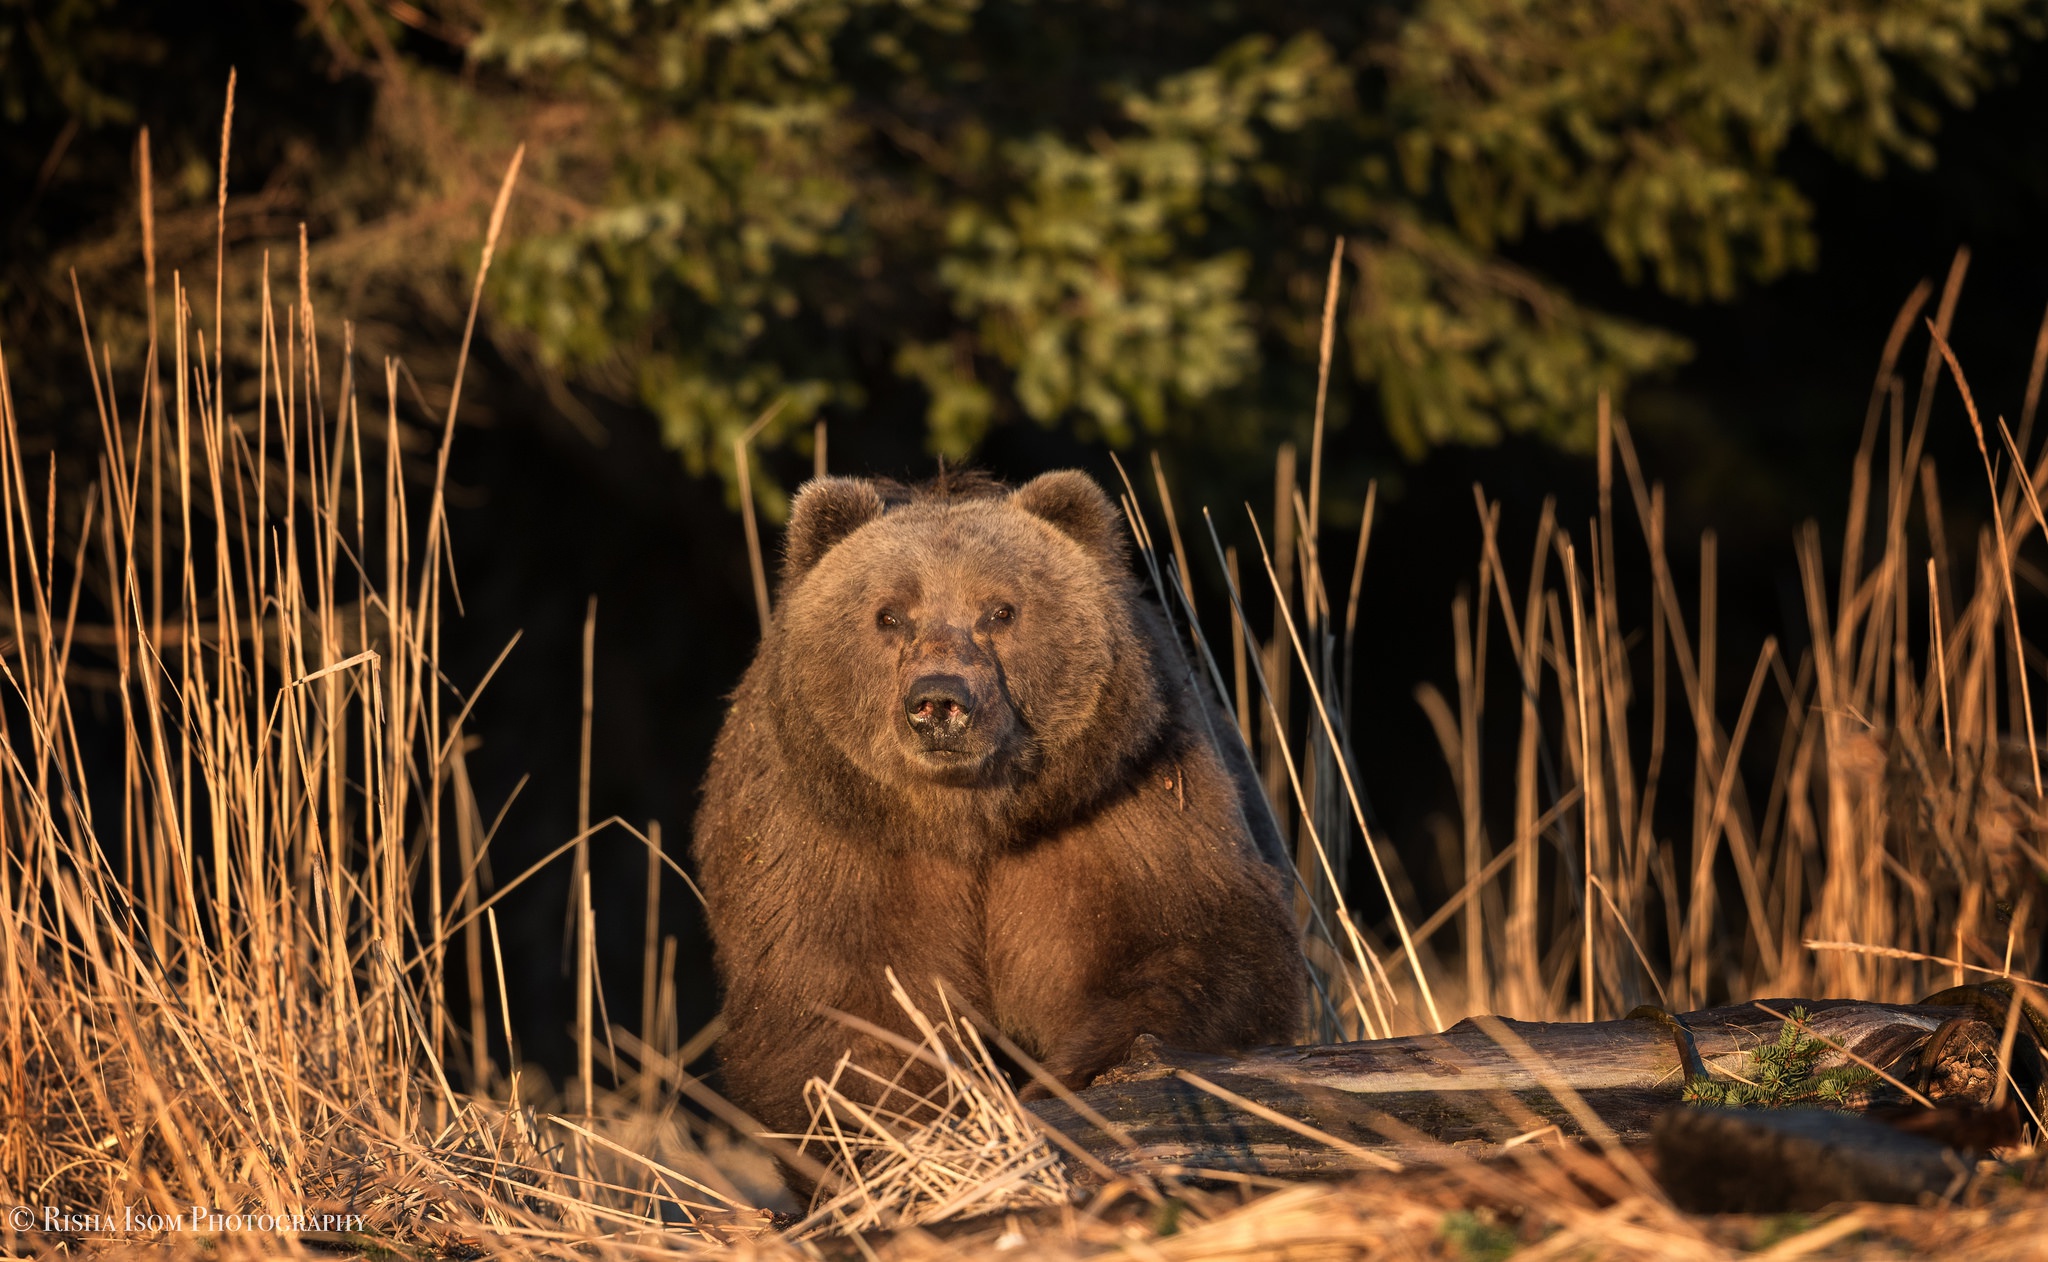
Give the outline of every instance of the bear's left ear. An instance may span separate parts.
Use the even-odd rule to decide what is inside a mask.
[[[1042,519],[1095,554],[1115,564],[1127,563],[1126,524],[1120,511],[1091,476],[1077,470],[1062,470],[1039,476],[1012,493],[1011,504]]]
[[[782,582],[790,584],[813,568],[836,543],[885,511],[886,505],[879,490],[868,480],[843,477],[813,479],[800,488],[793,501],[790,522],[786,530]]]

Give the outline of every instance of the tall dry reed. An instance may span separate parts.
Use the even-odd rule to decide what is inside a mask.
[[[1368,494],[1354,557],[1332,575],[1319,548],[1321,393],[1306,488],[1291,448],[1280,451],[1271,517],[1211,520],[1209,544],[1232,595],[1229,663],[1200,631],[1171,489],[1156,479],[1169,542],[1154,540],[1129,483],[1125,505],[1153,578],[1189,632],[1191,667],[1230,705],[1267,776],[1273,812],[1297,840],[1305,949],[1319,979],[1312,1013],[1319,1037],[1370,1037],[1435,1028],[1465,1013],[1502,1012],[1528,1019],[1611,1019],[1646,1001],[1679,1010],[1762,995],[1840,995],[1905,1002],[1952,984],[2037,969],[2048,834],[2030,676],[2042,663],[2018,623],[2024,545],[2041,528],[2048,450],[2026,457],[2048,353],[2044,320],[2016,430],[1981,415],[1947,337],[1969,257],[1959,253],[1931,320],[1925,284],[1901,308],[1884,348],[1851,473],[1851,506],[1832,583],[1817,525],[1795,540],[1810,646],[1790,661],[1775,637],[1734,668],[1740,703],[1724,712],[1716,535],[1698,539],[1698,593],[1679,590],[1662,488],[1644,468],[1625,422],[1603,402],[1597,424],[1597,514],[1575,533],[1547,502],[1525,534],[1476,486],[1476,580],[1451,608],[1454,692],[1424,681],[1416,693],[1444,752],[1458,804],[1441,884],[1455,893],[1427,915],[1393,869],[1401,859],[1368,825],[1348,711],[1376,496]],[[1969,424],[1983,460],[1972,491],[1991,511],[1964,567],[1953,557],[1927,435],[1941,401],[1944,422]],[[1491,673],[1506,668],[1516,697],[1513,762],[1491,765],[1483,741]],[[1621,591],[1618,549],[1647,557],[1650,590]],[[1489,815],[1484,782],[1512,785],[1512,813]],[[1918,340],[1925,358],[1911,391],[1901,357]],[[1377,895],[1371,925],[1345,899]],[[1510,559],[1509,534],[1521,534],[1527,563]],[[1325,307],[1326,357],[1338,274]],[[1250,541],[1246,565],[1224,534]]]
[[[226,249],[217,250],[212,312],[184,275],[171,272],[159,321],[150,258],[152,336],[136,362],[120,363],[78,310],[101,436],[83,497],[65,497],[56,459],[30,456],[0,354],[0,532],[6,569],[0,675],[0,1199],[35,1212],[0,1224],[7,1250],[86,1240],[169,1238],[197,1246],[226,1232],[260,1250],[312,1240],[463,1251],[484,1242],[544,1252],[592,1240],[707,1244],[762,1220],[695,1150],[688,1129],[657,1110],[626,1120],[584,1080],[570,1117],[487,1057],[494,1033],[514,1046],[494,903],[526,878],[486,886],[492,824],[470,790],[464,757],[472,701],[442,673],[438,625],[459,589],[450,561],[444,500],[463,377],[458,366],[425,466],[409,467],[399,424],[400,364],[358,365],[347,326],[338,338],[316,327],[302,231],[296,297],[274,292],[265,260],[256,381],[233,380],[220,344]],[[671,1010],[665,1038],[635,1045],[648,1095],[678,1056]],[[479,301],[520,165],[516,154],[500,188],[475,276]],[[631,1080],[586,1009],[581,1045]],[[587,881],[577,935],[587,980],[592,959]],[[451,1005],[446,978],[466,974],[466,1010]],[[487,993],[499,997],[499,1031],[487,1026]],[[565,850],[617,821],[588,824]]]

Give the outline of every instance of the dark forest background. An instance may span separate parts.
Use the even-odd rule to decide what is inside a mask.
[[[659,822],[680,856],[706,752],[757,633],[731,441],[773,402],[750,487],[771,524],[811,466],[821,420],[833,471],[920,477],[943,455],[1013,477],[1159,454],[1183,506],[1211,505],[1228,534],[1248,501],[1269,518],[1276,447],[1308,440],[1325,274],[1344,237],[1325,493],[1328,554],[1348,556],[1368,483],[1380,486],[1353,729],[1371,806],[1434,908],[1435,828],[1456,801],[1414,688],[1452,679],[1449,606],[1477,561],[1473,482],[1500,498],[1511,567],[1546,495],[1570,524],[1593,512],[1592,416],[1608,391],[1669,494],[1673,538],[1719,532],[1722,639],[1731,662],[1775,634],[1795,661],[1805,633],[1791,538],[1809,517],[1835,532],[1880,346],[1906,294],[1970,252],[1952,339],[1986,413],[2016,415],[2048,292],[2048,8],[2036,2],[1686,0],[1159,3],[1149,0],[828,0],[800,3],[291,0],[0,0],[0,332],[27,441],[66,460],[98,442],[71,285],[132,374],[142,340],[139,130],[147,126],[159,273],[180,269],[211,308],[219,129],[230,68],[237,74],[227,222],[229,324],[264,270],[289,291],[303,222],[324,339],[346,320],[360,364],[399,354],[418,383],[400,413],[420,425],[445,401],[484,210],[515,144],[528,153],[466,398],[450,493],[464,613],[443,630],[454,683],[472,687],[516,630],[522,641],[477,708],[471,768],[487,810],[517,792],[492,855],[501,880],[571,835],[576,817],[583,618],[597,597],[593,815]],[[559,1073],[570,1063],[572,996],[559,943],[569,885],[564,867],[504,905],[526,1057]],[[611,837],[594,849],[600,943],[618,1012],[638,989],[643,856]],[[1959,539],[1984,519],[1970,431],[1950,394],[1937,407],[1934,439]],[[702,933],[679,882],[665,892],[686,1032],[716,1010]]]

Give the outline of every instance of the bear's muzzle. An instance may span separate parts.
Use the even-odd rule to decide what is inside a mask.
[[[904,705],[907,720],[923,747],[930,752],[960,752],[975,710],[974,692],[965,678],[951,674],[930,674],[916,679],[906,694]]]

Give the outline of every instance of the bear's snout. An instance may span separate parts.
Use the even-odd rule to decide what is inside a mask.
[[[950,674],[933,674],[920,677],[912,685],[905,698],[905,712],[910,726],[927,748],[935,750],[949,750],[957,746],[969,727],[975,706],[972,689],[964,678]]]

